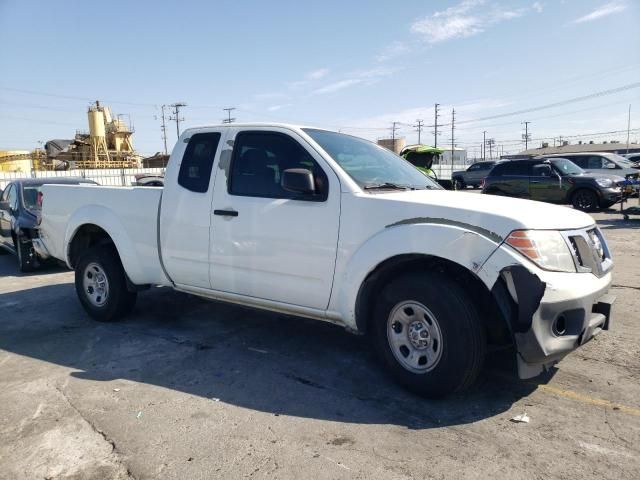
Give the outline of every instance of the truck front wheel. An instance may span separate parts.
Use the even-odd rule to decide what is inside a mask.
[[[97,246],[89,249],[81,255],[75,267],[75,286],[78,297],[83,307],[91,317],[98,321],[109,322],[118,320],[127,314],[134,308],[137,293],[128,291],[124,270],[119,257],[114,247],[110,246]]]
[[[486,346],[485,333],[474,303],[461,286],[442,273],[425,272],[405,275],[395,279],[384,287],[376,303],[371,331],[375,349],[394,379],[411,391],[427,397],[437,398],[469,387],[475,380],[483,363]]]

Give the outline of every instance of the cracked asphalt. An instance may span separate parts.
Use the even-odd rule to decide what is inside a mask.
[[[590,478],[637,479],[640,467],[640,219],[626,221],[611,211],[594,215],[604,231],[616,260],[613,294],[618,295],[611,329],[563,360],[552,374],[526,382],[516,380],[509,354],[492,355],[476,387],[468,393],[437,401],[423,400],[401,390],[383,374],[363,337],[356,337],[332,325],[211,302],[158,287],[140,294],[134,314],[121,324],[99,324],[89,319],[76,300],[70,272],[54,268],[28,275],[18,274],[13,256],[0,255],[0,479],[117,479],[306,478],[439,479],[443,478],[578,479]],[[529,424],[511,422],[512,417],[527,412]]]

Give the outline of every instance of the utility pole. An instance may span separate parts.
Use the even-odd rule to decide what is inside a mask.
[[[164,152],[166,156],[168,154],[167,143],[166,124],[165,111],[166,105],[162,105],[161,108],[161,113],[162,123],[161,127],[162,135],[164,146]]]
[[[231,117],[231,112],[237,108],[234,107],[231,107],[227,108],[222,109],[227,112],[228,116],[227,119],[223,119],[222,122],[226,124],[228,124],[233,123],[236,119]]]
[[[455,128],[455,108],[452,109],[451,131],[451,157],[452,173],[453,171],[454,160],[455,154],[455,136],[454,138],[455,132],[454,134]]]
[[[391,129],[392,133],[392,139],[394,143],[393,147],[394,147],[395,150],[395,135],[398,128],[397,125],[400,122],[395,121],[391,123],[393,124],[392,125]]]
[[[487,140],[487,144],[489,145],[490,155],[489,157],[491,161],[493,159],[492,148],[495,143],[495,139],[491,138]]]
[[[413,126],[416,127],[418,134],[418,144],[422,143],[421,142],[421,132],[424,125],[424,121],[419,119],[415,121],[417,122],[417,124]]]
[[[626,151],[627,155],[629,153],[630,135],[630,130],[631,110],[631,104],[629,105],[628,114],[628,123],[627,134]]]
[[[528,132],[528,125],[532,122],[528,121],[523,121],[525,122],[521,122],[525,125],[525,133],[523,134],[523,138],[525,142],[525,150],[528,150],[528,142],[530,138],[530,136]]]
[[[485,161],[486,159],[486,131],[483,131],[483,143],[482,156],[482,160]]]
[[[434,111],[435,109],[434,118],[434,148],[437,148],[438,126],[439,110],[439,108],[440,104],[436,103],[435,102]]]
[[[173,113],[174,115],[169,117],[170,122],[171,121],[175,121],[176,123],[176,127],[177,137],[181,136],[180,135],[180,128],[179,126],[181,121],[185,121],[184,120],[183,116],[181,119],[180,114],[180,108],[188,106],[187,105],[187,104],[183,102],[176,102],[176,103],[169,105],[174,109]]]

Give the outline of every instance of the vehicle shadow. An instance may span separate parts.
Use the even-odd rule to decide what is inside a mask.
[[[399,388],[382,370],[364,337],[353,336],[340,327],[309,320],[262,312],[205,300],[163,288],[154,288],[140,295],[134,313],[121,323],[103,324],[92,321],[80,307],[71,283],[32,288],[0,295],[0,349],[74,369],[72,376],[81,379],[105,381],[120,379],[141,382],[272,414],[363,424],[393,424],[415,429],[422,429],[470,423],[505,412],[516,401],[534,391],[538,385],[516,381],[510,363],[498,360],[471,391],[436,401],[422,399]]]

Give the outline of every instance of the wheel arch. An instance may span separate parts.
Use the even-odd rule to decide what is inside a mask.
[[[387,259],[377,265],[367,276],[360,286],[356,300],[355,313],[355,319],[358,331],[365,333],[369,331],[376,299],[386,285],[395,278],[403,275],[426,271],[437,271],[467,286],[467,291],[478,308],[479,312],[489,343],[493,345],[504,345],[512,343],[512,335],[498,299],[479,277],[462,265],[446,258],[425,254],[400,254]]]
[[[84,250],[98,244],[112,244],[117,253],[128,279],[135,284],[145,284],[146,282],[139,280],[143,278],[142,268],[136,254],[135,247],[120,220],[111,210],[93,205],[81,209],[68,221],[65,237],[65,261],[71,270]]]

